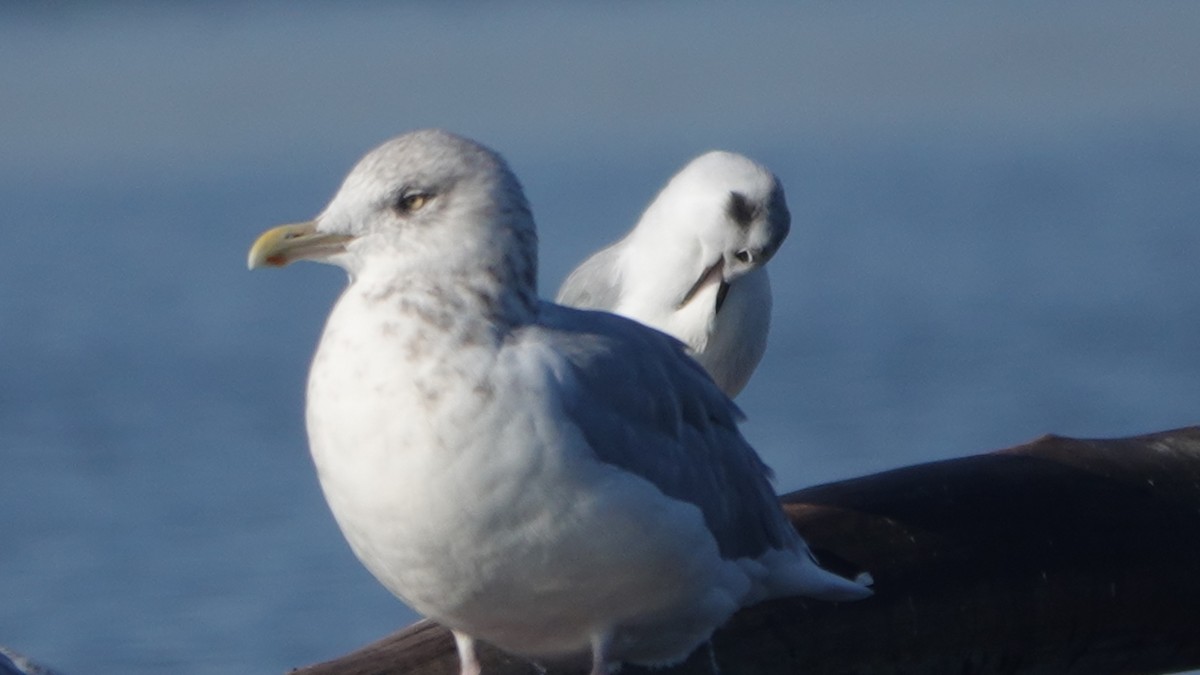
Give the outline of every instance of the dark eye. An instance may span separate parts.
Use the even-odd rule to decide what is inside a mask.
[[[402,195],[397,199],[394,205],[394,209],[401,214],[408,214],[416,212],[424,206],[429,200],[432,195],[422,192],[410,192]]]
[[[735,191],[732,191],[727,206],[729,217],[742,227],[748,227],[753,220],[756,214],[756,209],[750,204],[745,195]]]

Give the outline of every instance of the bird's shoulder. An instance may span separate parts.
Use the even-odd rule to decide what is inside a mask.
[[[679,424],[726,429],[734,432],[742,417],[740,410],[717,388],[701,365],[688,355],[684,344],[673,337],[628,318],[607,312],[585,310],[543,302],[540,308],[538,323],[527,328],[528,336],[550,349],[560,371],[555,375],[570,387],[571,394],[603,407],[616,407],[631,419],[661,427],[660,431],[678,433],[674,426]]]
[[[611,310],[618,304],[622,293],[622,277],[619,264],[621,242],[617,242],[594,253],[577,266],[568,276],[559,289],[555,301],[560,304],[583,309]]]

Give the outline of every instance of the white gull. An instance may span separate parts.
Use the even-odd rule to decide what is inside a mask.
[[[634,228],[623,239],[591,255],[566,278],[555,301],[569,306],[615,312],[668,333],[687,344],[690,351],[728,396],[736,396],[744,387],[765,352],[772,301],[770,282],[765,266],[783,242],[790,230],[790,216],[781,184],[769,170],[743,155],[715,150],[693,159],[670,180],[648,207]]]
[[[418,612],[448,626],[456,636],[463,674],[479,673],[474,639],[534,658],[590,656],[594,675],[621,661],[652,665],[679,662],[740,607],[766,597],[799,594],[836,601],[869,596],[868,588],[821,569],[785,517],[768,482],[769,471],[737,430],[738,411],[674,339],[620,316],[541,303],[536,296],[536,237],[533,219],[519,183],[499,155],[471,141],[434,129],[398,136],[364,156],[325,210],[312,221],[273,228],[256,240],[249,257],[250,268],[310,259],[342,266],[351,280],[331,312],[310,369],[306,426],[324,496],[353,551],[380,582]]]

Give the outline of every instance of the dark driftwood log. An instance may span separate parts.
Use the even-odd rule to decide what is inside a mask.
[[[798,491],[782,498],[793,521],[829,568],[848,573],[869,569],[875,580],[876,596],[863,602],[838,604],[792,599],[776,600],[741,611],[713,637],[715,656],[723,675],[803,673],[1156,673],[1200,667],[1200,426],[1127,439],[1081,440],[1048,436],[1026,445],[988,454],[921,465]],[[459,667],[449,632],[428,622],[421,622],[347,656],[297,671],[309,675],[356,675],[398,673],[453,675]],[[481,653],[484,675],[534,674],[538,671],[525,661],[487,648]],[[654,673],[710,673],[708,655],[696,655],[682,666]]]

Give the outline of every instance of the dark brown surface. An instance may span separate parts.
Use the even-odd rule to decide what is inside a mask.
[[[835,604],[797,599],[777,600],[741,611],[713,637],[721,674],[932,673],[1157,673],[1200,667],[1200,426],[1126,439],[1080,440],[1049,436],[1005,451],[916,466],[802,490],[782,498],[793,521],[827,566],[847,574],[869,569],[875,580],[876,597],[857,603]],[[423,621],[347,656],[297,671],[306,675],[451,674],[459,672],[453,642],[445,630]],[[536,674],[529,663],[486,648],[481,655],[484,675]],[[665,675],[710,672],[708,654],[699,654],[678,668],[652,671]]]

